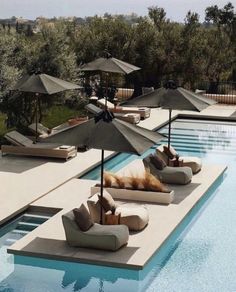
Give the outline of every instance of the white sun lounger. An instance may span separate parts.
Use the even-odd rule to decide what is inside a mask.
[[[7,154],[20,155],[29,156],[46,157],[55,158],[68,159],[77,155],[77,151],[76,147],[72,146],[44,143],[40,143],[34,144],[33,141],[16,131],[11,131],[4,136],[9,142],[14,145],[2,145],[1,149],[2,155]]]
[[[140,121],[140,114],[130,113],[125,114],[123,113],[114,113],[115,118],[122,120],[123,120],[132,124],[138,124]],[[89,104],[84,107],[88,110],[88,111],[95,115],[100,113],[102,110],[93,104]]]
[[[116,106],[112,103],[108,101],[107,102],[107,106],[110,111],[114,113],[126,113],[124,114],[131,113],[140,114],[141,119],[145,119],[149,117],[150,115],[150,109],[145,107],[140,108],[136,107],[128,107]],[[98,104],[104,108],[106,103],[105,99],[99,99],[97,102]]]

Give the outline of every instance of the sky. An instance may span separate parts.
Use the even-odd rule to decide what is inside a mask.
[[[156,1],[152,0],[76,0],[0,0],[0,18],[8,18],[12,16],[21,17],[29,19],[34,19],[38,16],[50,17],[69,16],[75,16],[79,17],[92,16],[96,14],[102,15],[106,12],[113,14],[128,14],[132,12],[136,13],[139,15],[147,15],[147,7],[153,6],[157,5],[164,8],[167,14],[167,17],[175,21],[183,22],[187,12],[190,10],[199,13],[201,17],[201,20],[204,20],[204,12],[206,7],[213,5],[217,5],[222,8],[229,0],[160,0]],[[236,0],[231,0],[231,2],[236,8]]]

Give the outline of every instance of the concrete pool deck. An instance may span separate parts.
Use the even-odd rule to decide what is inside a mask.
[[[0,183],[1,187],[0,198],[0,225],[21,212],[26,209],[32,202],[45,195],[54,189],[65,183],[71,179],[85,172],[86,169],[92,168],[100,162],[100,151],[95,149],[82,153],[78,153],[78,156],[65,162],[65,160],[51,159],[43,159],[31,157],[23,157],[7,155],[7,156],[0,157]],[[105,154],[107,158],[113,153],[107,150]]]
[[[44,159],[40,159],[32,157],[8,156],[0,157],[0,183],[1,187],[0,198],[0,226],[10,219],[26,209],[34,201],[73,178],[79,176],[88,170],[99,164],[100,160],[100,151],[98,150],[92,149],[84,153],[78,153],[77,157],[66,162],[61,160]],[[173,119],[180,115],[203,116],[229,118],[236,110],[236,105],[223,105],[217,104],[212,106],[211,106],[201,112],[173,111],[172,115]],[[156,109],[151,109],[151,117],[140,122],[140,126],[150,129],[154,129],[163,125],[168,121],[168,110]],[[106,151],[105,153],[106,157],[113,155],[115,153]]]
[[[162,205],[145,203],[149,213],[150,219],[148,226],[143,231],[130,234],[128,245],[115,252],[111,252],[92,249],[78,248],[73,248],[68,246],[65,240],[65,236],[61,218],[61,215],[66,212],[86,201],[90,194],[90,187],[95,184],[95,181],[76,179],[72,180],[38,200],[30,206],[40,208],[57,208],[64,209],[55,215],[45,223],[27,235],[9,248],[7,252],[17,255],[38,257],[91,264],[125,268],[137,270],[142,270],[144,267],[169,236],[205,194],[216,180],[222,175],[226,168],[225,166],[209,165],[204,165],[202,171],[195,175],[190,184],[183,186],[172,185],[171,188],[175,190],[175,199],[171,205]],[[131,169],[138,166],[137,163],[141,166],[142,160],[136,160],[129,165],[126,169]]]
[[[78,153],[78,156],[66,162],[58,160],[39,159],[31,157],[8,156],[0,157],[0,182],[1,186],[0,199],[0,225],[4,224],[8,220],[25,210],[30,206],[40,206],[40,200],[47,200],[58,191],[62,195],[54,197],[54,207],[59,209],[66,208],[70,208],[66,204],[68,194],[72,192],[73,196],[77,196],[73,188],[81,189],[84,192],[79,194],[79,203],[87,199],[89,191],[90,183],[95,183],[92,182],[74,179],[100,163],[100,151],[92,149],[84,153]],[[211,117],[235,120],[229,117],[236,111],[236,105],[223,105],[217,104],[210,107],[200,113],[195,112],[177,111],[172,112],[173,119],[181,115],[188,115],[196,117]],[[154,129],[163,126],[168,120],[168,110],[152,109],[150,118],[140,122],[140,126],[150,129]],[[106,151],[106,157],[114,155],[114,153]],[[58,214],[49,220],[48,224],[57,218]],[[159,210],[166,210],[159,206]],[[17,243],[21,244],[21,240]],[[76,201],[72,200],[73,204]]]

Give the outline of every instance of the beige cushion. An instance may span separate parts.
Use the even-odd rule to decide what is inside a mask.
[[[99,200],[105,212],[112,210],[116,208],[115,202],[112,197],[108,192],[104,192],[103,195],[103,196],[102,198],[100,194],[98,197],[99,197]]]
[[[142,230],[148,223],[149,219],[148,211],[147,210],[145,206],[136,204],[130,204],[126,203],[128,204],[122,204],[117,207],[116,211],[121,213],[120,222],[120,224],[124,224],[124,225],[128,226],[129,230],[138,231]]]
[[[194,174],[200,171],[202,167],[202,162],[200,158],[196,157],[190,157],[180,156],[179,159],[183,161],[183,166],[192,168],[191,169],[193,174]],[[168,160],[168,157],[166,153],[164,153],[164,149],[165,145],[160,145],[156,150],[157,155],[159,155],[166,158],[166,164]]]
[[[125,225],[128,226],[129,230],[133,230],[137,231],[143,229],[147,224],[149,220],[148,212],[146,208],[144,206],[135,204],[127,204],[129,203],[125,204],[116,205],[116,212],[120,212],[121,214],[120,223]],[[98,193],[89,198],[87,202],[91,216],[94,222],[98,223],[100,220],[100,205],[98,197]],[[103,215],[104,217],[104,212]]]
[[[178,159],[183,160],[183,166],[186,166],[191,168],[193,173],[194,174],[200,171],[202,167],[202,162],[200,158],[196,157],[181,157]]]
[[[71,246],[76,247],[90,248],[106,250],[115,251],[126,244],[127,244],[129,237],[129,232],[127,226],[123,225],[106,225],[94,224],[89,230],[85,232],[81,231],[75,222],[74,218],[73,211],[70,211],[62,216],[62,219],[65,232],[66,238],[67,243]]]
[[[82,231],[86,231],[90,229],[89,228],[93,226],[93,224],[94,224],[88,211],[86,207],[85,207],[83,203],[80,207],[81,208],[77,208],[73,209],[73,213],[75,218],[75,221],[78,226]]]
[[[165,154],[171,159],[175,158],[178,154],[174,148],[170,145],[168,149],[168,146],[164,145],[163,148]]]

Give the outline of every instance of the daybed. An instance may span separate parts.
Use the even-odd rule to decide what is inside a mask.
[[[146,171],[144,166],[142,170],[139,166],[140,171],[138,175],[133,175],[132,173],[126,174],[122,174],[104,173],[104,186],[108,193],[115,199],[130,200],[137,201],[141,201],[154,203],[169,204],[173,201],[174,197],[174,191],[169,190],[166,186],[161,183],[160,180],[151,174],[150,171]],[[100,185],[96,185],[91,188],[91,194],[93,195],[98,192],[100,192]]]
[[[11,131],[4,136],[8,141],[15,145],[16,146],[8,145],[2,145],[1,149],[2,155],[7,154],[21,155],[32,156],[44,157],[57,158],[68,159],[77,155],[77,152],[76,147],[72,146],[53,144],[44,143],[40,143],[34,144],[33,141],[16,131]]]
[[[193,174],[197,173],[201,170],[202,166],[202,162],[200,158],[191,156],[179,156],[175,149],[171,146],[170,147],[169,152],[168,150],[168,146],[166,145],[160,145],[156,150],[158,154],[158,151],[162,153],[162,156],[166,163],[168,164],[168,157],[169,159],[169,166],[172,166],[173,161],[176,160],[177,154],[178,156],[178,158],[181,163],[182,166],[186,166],[191,168]]]
[[[151,110],[149,108],[143,107],[142,108],[136,107],[128,107],[116,106],[112,103],[108,101],[107,102],[107,106],[110,111],[114,113],[133,113],[140,114],[141,119],[145,119],[149,117],[150,115]],[[99,99],[97,102],[98,104],[104,108],[106,103],[105,99]]]
[[[161,182],[169,184],[182,184],[184,185],[190,183],[190,182],[192,178],[192,171],[190,167],[174,167],[168,166],[165,164],[161,165],[164,167],[157,168],[157,167],[153,162],[153,154],[149,155],[143,159],[143,163],[145,168],[150,170],[151,174],[158,178]]]
[[[75,222],[75,218],[72,210],[62,216],[62,219],[66,237],[66,240],[69,245],[73,247],[79,247],[99,249],[106,250],[115,251],[127,244],[129,236],[129,232],[127,226],[123,225],[101,225],[96,223],[87,231],[82,231]]]
[[[115,209],[116,213],[120,213],[120,224],[124,224],[124,225],[128,226],[129,230],[138,231],[142,230],[148,223],[149,219],[148,211],[147,210],[145,206],[136,204],[125,203],[121,203],[119,204],[115,203]],[[94,222],[100,222],[100,213],[101,207],[98,195],[100,194],[98,193],[93,194],[96,190],[96,188],[92,188],[91,192],[92,196],[88,199],[87,204],[88,205],[91,216]],[[104,190],[104,196],[105,198],[108,194],[109,195],[108,191]],[[103,215],[104,217],[105,211],[105,210],[104,210]]]
[[[126,113],[128,114],[120,113],[114,113],[115,118],[126,121],[133,124],[138,124],[140,121],[140,114],[132,113]],[[95,115],[100,113],[102,110],[93,104],[89,104],[85,106],[85,107],[88,111]]]
[[[173,201],[174,197],[174,191],[172,190],[168,192],[151,191],[139,190],[135,190],[122,188],[112,187],[106,187],[106,191],[111,194],[111,196],[115,199],[126,200],[137,201],[155,203],[165,204],[169,204]],[[100,186],[96,185],[98,186],[95,186],[91,187],[91,194],[95,194],[100,191]]]

